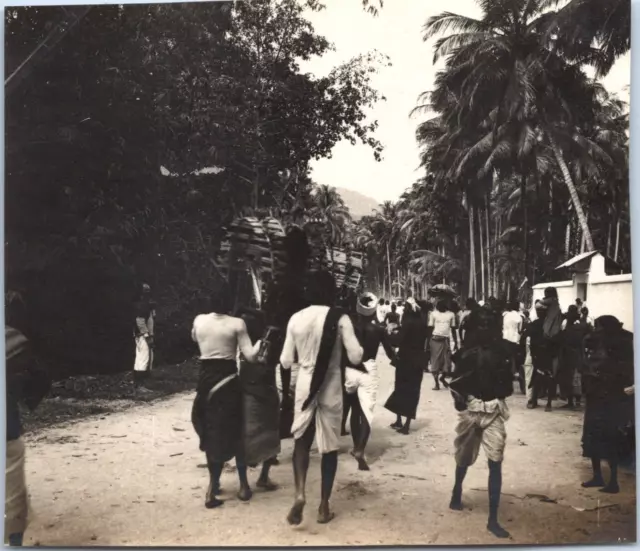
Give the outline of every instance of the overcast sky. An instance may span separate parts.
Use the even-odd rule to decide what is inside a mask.
[[[348,188],[365,194],[379,201],[396,200],[402,192],[420,177],[418,149],[415,139],[415,129],[420,119],[408,117],[420,93],[432,89],[436,71],[443,65],[433,66],[433,41],[423,43],[421,27],[428,18],[445,10],[478,18],[480,12],[474,0],[386,0],[378,17],[373,17],[362,10],[360,0],[331,0],[326,10],[308,15],[317,31],[335,44],[336,51],[304,64],[303,69],[318,75],[325,75],[333,67],[361,53],[377,50],[389,56],[393,66],[384,69],[375,77],[374,86],[388,99],[371,110],[371,117],[379,121],[378,138],[385,146],[382,162],[376,162],[369,148],[342,142],[335,145],[332,159],[324,159],[312,163],[313,178],[317,183]],[[609,90],[620,93],[621,97],[628,101],[628,92],[624,89],[630,84],[630,56],[626,55],[619,60],[604,82]]]

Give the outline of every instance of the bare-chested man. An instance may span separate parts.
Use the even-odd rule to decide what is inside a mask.
[[[498,512],[502,483],[502,463],[506,442],[505,422],[509,419],[509,411],[505,399],[513,393],[513,357],[508,346],[501,337],[499,330],[499,318],[489,308],[483,307],[476,312],[476,325],[473,338],[466,338],[464,346],[454,357],[456,368],[450,386],[453,392],[456,408],[460,413],[456,429],[455,450],[456,467],[455,480],[450,506],[454,510],[462,510],[462,485],[468,469],[477,459],[481,445],[488,458],[489,475],[488,485],[489,505],[488,530],[499,538],[506,538],[510,535],[498,522]]]
[[[345,376],[345,387],[348,394],[355,394],[352,401],[351,429],[354,447],[351,453],[358,463],[359,470],[370,470],[365,458],[365,449],[370,437],[374,410],[377,400],[377,395],[379,384],[379,377],[376,362],[377,353],[381,343],[390,361],[395,363],[395,354],[388,340],[388,335],[382,326],[376,323],[376,297],[371,293],[366,293],[359,298],[356,306],[357,316],[355,327],[356,335],[364,350],[362,361],[359,365],[347,365]]]
[[[295,440],[293,462],[296,491],[294,503],[286,519],[291,525],[301,524],[306,500],[306,478],[309,465],[309,455],[314,436],[321,456],[321,473],[322,477],[321,500],[317,519],[318,523],[328,523],[333,517],[329,503],[336,474],[343,403],[341,365],[342,349],[346,349],[349,361],[354,365],[361,364],[363,351],[355,335],[351,320],[343,311],[333,307],[336,291],[333,278],[328,272],[318,272],[312,276],[309,287],[309,298],[312,305],[293,315],[288,325],[286,337],[281,357],[281,365],[288,370],[297,359],[299,370],[296,384],[294,418],[292,432]]]

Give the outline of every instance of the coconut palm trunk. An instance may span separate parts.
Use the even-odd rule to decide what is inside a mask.
[[[590,252],[594,250],[594,245],[591,233],[577,191],[570,174],[569,170],[562,153],[551,133],[547,132],[548,138],[555,157],[563,176],[563,178],[567,187],[577,216],[578,222],[584,235],[587,249]]]
[[[469,221],[469,296],[475,297],[475,262],[474,239],[474,233],[473,226],[474,224],[473,209],[470,204],[468,209]]]
[[[393,291],[392,282],[391,264],[390,259],[390,252],[389,241],[387,240],[386,246],[387,258],[388,269],[389,287],[389,291],[391,295]]]
[[[616,236],[614,254],[614,261],[616,261],[616,263],[618,259],[620,240],[620,238],[621,220],[619,216],[617,221],[616,228]]]
[[[486,250],[487,272],[487,294],[491,296],[492,282],[491,259],[491,240],[489,220],[489,212],[490,208],[489,201],[489,193],[485,197],[485,216],[486,238]]]
[[[523,240],[524,262],[523,270],[524,274],[524,277],[528,277],[530,272],[529,267],[529,233],[527,200],[527,178],[523,171],[520,182],[521,200],[523,219]]]
[[[483,209],[479,208],[478,217],[479,239],[480,260],[481,268],[481,286],[480,295],[484,301],[486,299],[485,272],[484,246],[483,237],[483,229],[482,210]]]

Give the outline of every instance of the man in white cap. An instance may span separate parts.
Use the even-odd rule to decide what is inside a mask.
[[[351,429],[354,447],[351,453],[358,463],[359,470],[370,470],[365,458],[365,449],[370,437],[374,409],[377,401],[377,395],[379,384],[379,377],[376,364],[376,357],[381,343],[388,357],[393,363],[395,359],[395,353],[390,345],[386,331],[375,321],[377,298],[371,293],[364,293],[358,300],[356,308],[358,316],[354,325],[355,333],[363,349],[362,363],[358,365],[348,364],[345,371],[345,388],[348,394],[355,394],[356,396],[352,403],[351,420]]]

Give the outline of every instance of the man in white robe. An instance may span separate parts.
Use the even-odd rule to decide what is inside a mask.
[[[306,475],[308,470],[310,449],[314,439],[321,455],[322,495],[317,519],[319,523],[328,523],[333,517],[329,504],[336,472],[343,404],[341,362],[343,346],[351,363],[357,365],[361,363],[363,351],[355,335],[352,323],[347,315],[331,306],[335,299],[335,284],[332,276],[326,272],[319,272],[313,276],[309,289],[311,305],[293,315],[288,324],[286,337],[280,361],[284,369],[290,369],[296,361],[299,367],[295,393],[294,418],[292,432],[295,442],[293,458],[296,493],[295,500],[287,518],[291,525],[301,524],[306,498]]]

